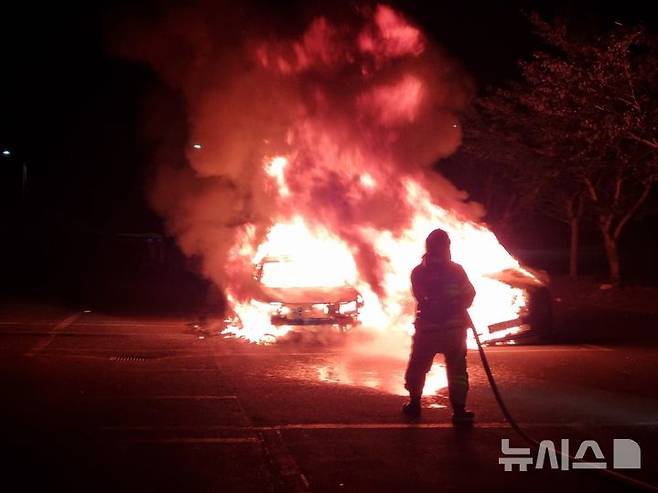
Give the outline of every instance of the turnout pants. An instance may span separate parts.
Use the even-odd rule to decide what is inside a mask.
[[[448,384],[449,396],[453,410],[465,408],[467,394],[469,385],[466,362],[466,329],[446,329],[438,327],[434,330],[421,329],[417,328],[413,337],[411,352],[405,376],[405,387],[409,392],[412,399],[421,397],[426,377],[432,366],[434,358],[437,353],[443,353],[445,360]]]

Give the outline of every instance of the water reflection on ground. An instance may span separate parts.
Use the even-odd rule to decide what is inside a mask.
[[[348,358],[338,358],[317,368],[317,378],[322,382],[370,388],[394,395],[406,396],[407,392],[404,387],[404,361],[387,358],[354,359]],[[428,375],[424,391],[424,396],[434,396],[441,390],[447,388],[447,383],[444,364],[436,363]]]

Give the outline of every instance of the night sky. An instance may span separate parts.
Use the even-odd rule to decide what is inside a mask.
[[[43,2],[3,2],[1,9],[0,54],[0,147],[12,150],[12,157],[4,160],[3,180],[15,179],[6,166],[27,165],[29,205],[24,206],[35,212],[34,227],[49,229],[55,223],[57,231],[67,230],[71,234],[111,235],[118,233],[163,232],[163,225],[147,205],[145,191],[149,176],[152,145],[143,133],[143,115],[154,93],[169,99],[170,105],[166,112],[171,129],[181,143],[185,143],[185,110],[176,94],[165,87],[148,67],[116,59],[107,47],[120,18],[127,15],[155,15],[164,2],[148,2],[136,7],[130,2],[95,1],[81,3]],[[392,2],[464,65],[480,89],[517,76],[517,60],[538,47],[525,14],[535,9],[547,16],[563,16],[577,29],[605,28],[615,21],[629,24],[642,23],[654,32],[657,22],[648,2],[634,1],[617,2],[604,6],[594,1],[533,2],[529,1],[491,2],[440,2],[424,0],[415,2]],[[259,12],[285,28],[294,29],[323,8],[323,1],[274,3],[254,2]],[[653,226],[656,222],[650,207],[643,217]],[[325,1],[335,10],[343,5]]]

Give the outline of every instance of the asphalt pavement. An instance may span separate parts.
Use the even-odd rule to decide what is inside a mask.
[[[4,486],[19,485],[21,490],[166,491],[556,491],[624,491],[628,488],[595,470],[552,469],[548,460],[538,469],[536,448],[529,452],[533,462],[527,471],[503,471],[501,439],[516,448],[526,446],[505,422],[491,394],[476,351],[469,351],[470,408],[476,412],[476,425],[469,430],[452,427],[440,358],[430,379],[421,421],[410,423],[401,418],[400,409],[405,399],[402,384],[406,352],[404,341],[385,344],[359,331],[345,336],[328,332],[295,334],[272,345],[259,345],[220,336],[214,326],[195,327],[196,320],[153,316],[134,317],[98,314],[93,311],[13,304],[0,310],[0,380],[4,395],[2,411],[4,454],[2,473]],[[658,485],[658,374],[655,345],[613,343],[490,347],[486,351],[505,400],[524,430],[538,440],[568,441],[573,456],[585,439],[597,441],[608,469],[613,470],[613,439],[632,439],[641,446],[641,468],[616,471]],[[584,459],[596,459],[591,448]]]

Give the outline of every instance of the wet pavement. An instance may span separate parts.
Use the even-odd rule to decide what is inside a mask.
[[[373,339],[365,334],[299,334],[273,345],[257,345],[218,336],[215,330],[191,325],[190,320],[155,317],[118,317],[54,308],[22,306],[0,310],[0,380],[3,390],[3,440],[7,457],[2,463],[4,482],[16,481],[25,489],[66,487],[70,490],[193,491],[552,491],[556,489],[622,491],[621,486],[592,471],[536,470],[505,472],[499,463],[501,438],[509,438],[513,447],[525,446],[506,424],[490,392],[476,352],[468,352],[471,381],[470,407],[477,413],[477,425],[468,431],[451,427],[443,370],[436,364],[420,423],[406,423],[400,416],[406,348],[404,339]],[[656,347],[634,345],[549,345],[488,348],[489,359],[508,405],[526,431],[538,439],[571,439],[572,453],[584,439],[597,440],[606,458],[611,462],[613,438],[631,438],[642,446],[642,469],[626,471],[628,475],[658,483],[658,369],[655,364]]]

